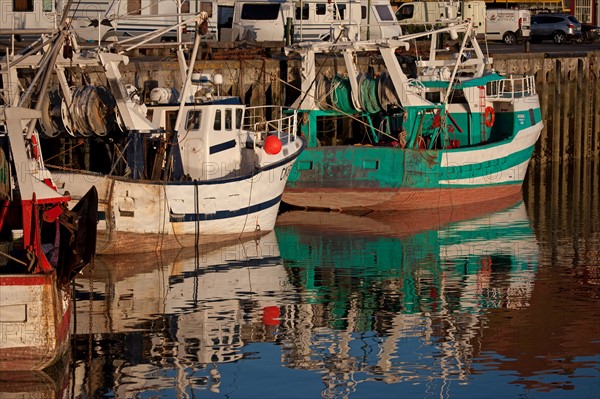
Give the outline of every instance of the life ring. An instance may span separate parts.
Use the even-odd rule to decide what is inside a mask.
[[[487,127],[491,127],[494,125],[495,119],[495,112],[493,107],[489,106],[485,108],[485,123]]]

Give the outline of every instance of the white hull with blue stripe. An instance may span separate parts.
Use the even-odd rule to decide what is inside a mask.
[[[299,137],[291,141],[285,141],[279,155],[263,155],[272,159],[270,163],[247,174],[220,179],[204,181],[147,181],[90,173],[53,173],[60,191],[71,193],[72,199],[77,199],[92,186],[97,186],[99,198],[99,215],[97,252],[103,254],[132,253],[158,249],[163,250],[196,245],[201,242],[220,242],[255,235],[260,235],[273,230],[288,175],[295,160],[303,148],[303,142]],[[283,157],[284,149],[288,155]]]
[[[285,186],[293,164],[305,146],[303,139],[296,135],[297,112],[288,112],[280,106],[249,107],[241,103],[238,97],[216,95],[222,77],[194,74],[194,61],[179,60],[186,71],[182,79],[181,95],[174,88],[153,88],[142,103],[142,97],[124,85],[118,66],[128,61],[124,56],[100,53],[97,58],[85,58],[75,55],[74,65],[101,65],[104,69],[108,90],[114,99],[119,129],[101,124],[107,117],[96,118],[111,102],[102,100],[104,107],[92,107],[87,99],[94,93],[89,86],[73,90],[71,103],[77,105],[61,120],[69,134],[87,137],[94,133],[101,137],[101,151],[90,153],[90,166],[97,163],[105,148],[111,159],[92,171],[64,168],[54,173],[59,191],[70,194],[75,201],[95,185],[99,194],[98,253],[130,253],[174,249],[210,241],[222,242],[244,236],[263,234],[273,229]],[[66,81],[64,59],[56,62],[62,66],[57,72]],[[198,36],[190,60],[196,60],[199,46]]]

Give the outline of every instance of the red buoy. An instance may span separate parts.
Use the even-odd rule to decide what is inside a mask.
[[[282,147],[282,144],[278,137],[273,135],[268,135],[264,141],[264,149],[267,154],[273,155],[277,154],[281,151]]]
[[[267,306],[263,308],[263,310],[262,321],[264,325],[279,325],[280,309],[278,306]]]

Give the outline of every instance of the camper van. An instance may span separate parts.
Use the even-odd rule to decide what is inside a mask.
[[[208,16],[208,28],[201,34],[223,41],[245,40],[250,41],[285,41],[286,29],[291,28],[292,42],[325,40],[337,36],[342,26],[346,28],[345,36],[352,39],[375,39],[399,36],[402,32],[388,0],[333,0],[183,0],[179,10],[176,1],[170,0],[81,0],[73,3],[70,10],[65,10],[72,19],[73,30],[82,41],[99,41],[122,40],[174,26],[180,20],[184,21],[201,12],[206,12]],[[49,28],[54,26],[58,14],[53,7],[54,2],[46,0],[29,0],[32,6],[25,11],[13,11],[20,2],[15,0],[0,0],[2,7],[2,27],[16,25],[21,28],[40,28],[40,20]],[[197,28],[193,23],[180,27],[183,40],[189,40]],[[153,41],[175,41],[178,37],[178,30],[173,28]],[[67,0],[58,0],[56,7],[62,11],[63,4],[67,4]]]
[[[431,1],[419,1],[415,2],[402,3],[396,11],[396,18],[403,24],[425,24],[458,19],[462,20],[471,19],[475,30],[476,34],[485,34],[486,30],[485,26],[486,20],[486,7],[484,1],[441,2]]]
[[[529,10],[513,9],[488,9],[486,13],[487,14],[486,27],[486,38],[489,40],[502,41],[506,44],[512,45],[521,40],[528,40],[531,33],[531,16]]]
[[[167,30],[178,23],[178,17],[182,21],[190,20],[200,12],[206,12],[208,16],[208,25],[205,32],[200,32],[208,38],[217,36],[217,0],[182,0],[180,10],[176,1],[170,0],[81,0],[73,2],[70,9],[64,10],[68,0],[0,0],[0,31],[19,29],[40,30],[55,28],[62,15],[65,11],[71,19],[71,25],[75,34],[83,41],[113,40],[128,38],[165,28],[167,32],[156,40],[173,41],[177,39],[178,33],[177,29]],[[197,28],[193,22],[180,28],[184,39],[190,39]],[[219,0],[219,4],[233,4],[234,0]]]
[[[237,0],[234,5],[218,5],[218,32],[220,40],[225,41],[243,40],[260,41],[279,41],[284,40],[286,33],[286,25],[291,24],[293,28],[291,33],[294,42],[311,41],[330,39],[338,27],[345,26],[348,30],[352,39],[375,39],[399,36],[402,32],[391,7],[389,0],[354,0],[325,1],[309,0],[284,0],[276,1],[254,0]]]
[[[254,41],[283,41],[286,34],[286,25],[291,24],[293,28],[293,42],[322,40],[330,37],[335,26],[346,25],[355,26],[354,31],[357,36],[360,27],[361,5],[359,1],[355,0],[336,1],[328,2],[311,0],[303,1],[279,0],[274,1],[256,0],[237,0],[233,6],[219,6],[219,36],[221,41],[249,40]]]

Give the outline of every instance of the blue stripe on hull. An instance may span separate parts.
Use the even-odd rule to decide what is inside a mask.
[[[210,214],[173,214],[170,210],[169,222],[187,222],[204,221],[224,219],[247,215],[265,210],[280,203],[282,196],[280,196],[265,202],[233,211],[220,211]],[[98,221],[102,221],[106,220],[106,213],[103,211],[97,211],[97,217]]]
[[[257,204],[247,207],[232,211],[227,210],[209,214],[204,213],[200,214],[189,213],[183,214],[173,214],[170,210],[169,221],[173,223],[180,222],[211,221],[231,218],[241,216],[243,216],[262,211],[270,208],[280,203],[282,196],[280,195],[268,201]]]

